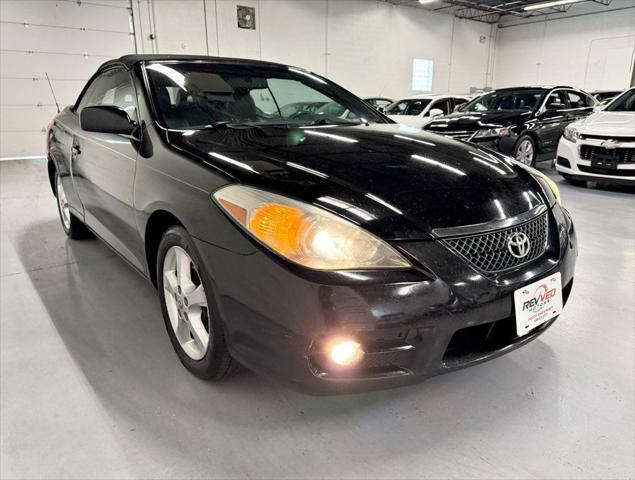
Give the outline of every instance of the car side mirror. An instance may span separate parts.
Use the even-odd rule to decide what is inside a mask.
[[[430,110],[429,115],[432,118],[444,115],[444,112],[440,109],[436,108],[434,108]]]
[[[126,111],[115,106],[101,105],[99,106],[92,106],[83,108],[80,113],[80,126],[83,130],[93,132],[117,134],[132,136],[137,125],[130,118]]]

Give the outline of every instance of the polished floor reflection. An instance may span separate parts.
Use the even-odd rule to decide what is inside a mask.
[[[165,333],[155,289],[98,241],[68,241],[61,230],[43,161],[0,162],[0,319],[1,478],[201,478],[536,478],[596,478],[633,477],[634,467],[635,193],[619,189],[573,188],[554,175],[578,228],[580,255],[571,301],[561,319],[536,342],[497,360],[398,390],[334,397],[312,397],[299,394],[245,371],[220,385],[196,380],[181,367]]]

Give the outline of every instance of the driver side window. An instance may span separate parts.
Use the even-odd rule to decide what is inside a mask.
[[[261,112],[266,115],[278,115],[279,113],[276,103],[273,98],[269,89],[253,89],[249,92],[254,102],[255,107]]]
[[[137,121],[137,111],[135,90],[131,79],[127,71],[121,68],[114,68],[106,71],[96,78],[93,81],[81,99],[77,107],[77,113],[79,114],[83,108],[90,106],[106,105],[115,106],[126,111],[132,120]]]
[[[430,108],[430,110],[435,109],[439,109],[444,113],[442,114],[446,115],[450,112],[449,103],[447,99],[441,99],[443,100],[438,100],[433,103]]]
[[[564,96],[562,91],[553,91],[549,96],[545,105],[547,110],[562,110],[566,108],[566,100]]]

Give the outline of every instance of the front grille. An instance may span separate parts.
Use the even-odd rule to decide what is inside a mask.
[[[635,137],[631,136],[621,136],[599,135],[592,135],[582,134],[580,139],[603,140],[612,140],[626,142],[635,142]]]
[[[548,237],[548,216],[546,212],[523,224],[488,233],[444,239],[449,248],[464,258],[477,269],[486,273],[494,273],[517,267],[530,261],[541,255],[546,249]],[[530,251],[524,258],[515,258],[508,249],[508,240],[510,236],[517,232],[526,234],[530,241]]]
[[[635,148],[624,148],[608,149],[599,146],[585,145],[580,146],[580,157],[584,160],[592,160],[596,159],[601,160],[611,160],[615,161],[619,164],[635,164]]]
[[[613,169],[607,168],[591,167],[580,165],[577,167],[582,171],[586,173],[590,173],[610,176],[629,177],[635,177],[635,169]]]
[[[457,139],[466,140],[472,137],[475,132],[473,131],[456,131],[428,130],[431,132],[443,135],[452,138]]]
[[[540,326],[518,338],[516,331],[516,320],[514,314],[512,316],[496,321],[463,328],[454,333],[446,349],[443,359],[443,366],[447,368],[455,368],[491,355],[507,347],[516,343],[529,336],[537,333],[545,328],[549,323]],[[573,279],[563,287],[562,292],[563,305],[567,303],[572,289]]]

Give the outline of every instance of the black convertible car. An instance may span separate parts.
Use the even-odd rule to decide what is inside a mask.
[[[64,231],[72,239],[96,235],[157,287],[168,334],[182,364],[200,378],[221,379],[238,364],[317,393],[396,386],[480,362],[530,342],[556,320],[571,291],[577,247],[573,224],[554,183],[540,173],[495,153],[441,136],[405,130],[361,100],[319,75],[297,68],[257,61],[187,56],[126,56],[103,64],[84,89],[76,103],[56,116],[48,134],[48,168]],[[341,108],[320,111],[284,107],[299,102],[337,103]]]
[[[530,166],[541,160],[553,160],[559,140],[567,125],[592,113],[597,103],[593,97],[585,92],[564,86],[557,87],[525,87],[500,89],[486,93],[459,107],[455,113],[437,118],[425,126],[425,130],[476,143],[514,157],[517,161]]]

